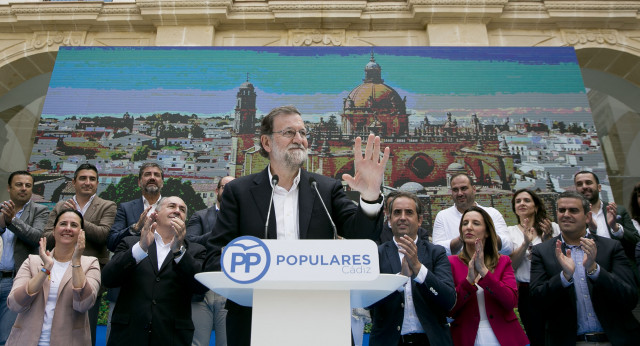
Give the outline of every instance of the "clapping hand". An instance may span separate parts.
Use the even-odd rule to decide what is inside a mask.
[[[149,217],[145,216],[146,219],[143,227],[140,233],[140,239],[139,243],[142,250],[148,252],[149,247],[155,240],[154,235],[157,225],[156,221],[155,223],[156,214],[154,211]]]
[[[47,241],[46,237],[41,237],[39,243],[39,255],[44,264],[45,269],[50,271],[54,264],[52,251],[51,252],[45,249],[47,249]]]
[[[617,206],[616,204],[612,202],[607,205],[606,210],[606,217],[607,223],[609,226],[614,232],[618,230],[616,226],[617,222]]]
[[[556,247],[555,251],[556,257],[562,269],[564,277],[568,281],[570,281],[572,277],[575,270],[575,263],[571,257],[571,249],[566,249],[566,255],[562,253],[561,245],[562,247],[562,242],[558,239],[556,242]]]
[[[487,274],[488,270],[485,264],[484,259],[484,246],[483,241],[479,240],[481,239],[476,239],[475,244],[475,255],[474,268],[477,273],[483,277]]]
[[[85,249],[85,232],[82,230],[80,230],[76,244],[74,250],[72,257],[72,263],[79,263],[81,257]]]
[[[528,227],[526,226],[528,222],[529,218],[525,218],[521,224],[522,230],[526,244],[529,245],[535,238],[535,230],[532,225],[532,227]]]
[[[184,221],[179,217],[175,217],[171,219],[171,226],[173,230],[174,234],[174,240],[171,247],[172,252],[178,251],[183,244],[186,233],[186,229]]]

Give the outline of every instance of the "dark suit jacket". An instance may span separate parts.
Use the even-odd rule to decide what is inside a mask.
[[[392,230],[388,223],[387,222],[383,222],[383,227],[380,235],[380,239],[375,242],[379,245],[392,240],[393,239],[393,235]],[[419,239],[424,239],[428,240],[429,234],[428,230],[421,227],[419,227],[418,230],[418,235]]]
[[[346,197],[340,182],[334,179],[301,170],[298,196],[299,208],[299,225],[300,239],[333,239],[333,231],[328,218],[316,194],[309,185],[309,177],[315,177],[320,193],[336,225],[339,234],[345,238],[362,239],[379,239],[382,217],[381,211],[376,218],[369,218],[359,207]],[[248,235],[264,239],[264,228],[272,190],[266,168],[262,172],[238,178],[225,185],[221,203],[224,207],[220,210],[215,227],[216,231],[212,233],[207,242],[207,259],[204,271],[220,271],[221,248],[237,237]],[[240,306],[229,300],[226,305],[227,311],[227,340],[229,345],[249,345],[251,332],[251,309]],[[273,239],[277,238],[275,212],[272,208],[268,230],[268,238]]]
[[[638,298],[632,269],[619,242],[611,239],[604,238],[591,234],[597,246],[596,262],[600,267],[600,272],[597,280],[587,279],[591,301],[599,322],[613,345],[636,345],[640,337],[640,325],[633,316],[631,311],[635,308]],[[531,294],[534,304],[540,308],[546,318],[546,345],[564,345],[575,344],[575,339],[577,332],[576,294],[574,285],[563,287],[561,281],[561,267],[555,256],[555,245],[559,236],[533,247],[532,255],[531,278]]]
[[[110,251],[114,252],[122,239],[128,236],[135,235],[130,232],[130,227],[138,222],[140,216],[144,211],[144,204],[141,197],[130,201],[122,203],[118,206],[114,222],[110,229],[107,240],[107,247]]]
[[[422,285],[410,279],[414,306],[420,323],[432,345],[452,345],[453,343],[446,317],[448,312],[455,303],[455,289],[450,265],[443,247],[429,243],[426,239],[420,238],[417,243],[419,261],[428,269],[428,273]],[[397,345],[400,337],[404,314],[404,292],[393,291],[390,295],[373,305],[371,311],[373,325],[370,336],[370,346],[380,346]],[[396,244],[392,241],[388,241],[379,246],[380,273],[395,274],[401,272],[401,264]]]
[[[84,215],[84,228],[86,240],[84,255],[98,258],[100,264],[103,265],[109,261],[109,253],[106,246],[109,230],[113,223],[116,212],[116,205],[113,201],[105,200],[96,196],[87,210]],[[59,212],[61,211],[66,200],[60,200],[50,213],[45,230],[45,235],[48,239],[48,247],[55,246],[52,232],[53,230],[53,224]]]
[[[45,206],[31,201],[25,206],[20,218],[16,218],[7,228],[15,234],[14,239],[14,270],[17,272],[29,254],[36,254],[39,244],[39,240],[42,235],[49,213],[49,209]],[[1,234],[5,231],[3,227]]]
[[[214,228],[218,213],[215,206],[195,212],[189,220],[187,224],[186,233],[186,239],[200,244],[205,246],[209,237],[209,234]]]
[[[633,224],[631,218],[628,213],[626,209],[622,206],[618,206],[616,211],[617,217],[616,222],[620,224],[623,228],[623,237],[619,239],[628,258],[633,262],[635,259],[635,247],[638,242],[640,242],[640,235]],[[606,213],[607,202],[603,202],[603,208]],[[610,236],[614,239],[611,232],[611,228],[607,225]]]
[[[131,249],[140,240],[139,236],[131,236],[126,238],[119,244],[115,254],[103,270],[102,277],[103,284],[109,288],[122,287],[112,316],[110,337],[107,345],[191,345],[194,329],[191,317],[191,293],[202,293],[206,289],[198,283],[193,276],[201,270],[206,251],[203,246],[185,240],[186,252],[180,262],[176,264],[171,253],[168,254],[159,271],[155,243],[149,247],[148,256],[137,264]]]

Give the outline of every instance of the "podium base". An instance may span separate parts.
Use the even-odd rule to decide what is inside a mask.
[[[351,321],[350,292],[345,290],[286,290],[254,289],[251,346],[297,346],[301,345],[310,346],[351,346]]]

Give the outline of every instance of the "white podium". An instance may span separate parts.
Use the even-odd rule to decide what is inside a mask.
[[[223,272],[207,272],[196,274],[196,279],[213,291],[243,306],[253,306],[251,345],[256,346],[290,346],[308,345],[327,346],[351,346],[351,308],[366,307],[385,297],[404,284],[409,278],[390,274],[381,274],[374,281],[317,282],[258,281],[250,284],[242,284],[231,281]]]
[[[408,281],[408,277],[379,273],[379,267],[377,247],[372,240],[263,240],[253,237],[245,236],[234,239],[224,249],[221,260],[222,272],[199,273],[194,277],[211,290],[241,305],[253,307],[251,333],[251,345],[256,346],[351,346],[351,307],[368,307],[388,295]]]

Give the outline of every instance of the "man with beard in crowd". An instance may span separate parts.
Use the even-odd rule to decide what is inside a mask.
[[[619,240],[624,249],[627,256],[632,263],[635,263],[635,246],[640,240],[640,236],[636,230],[626,209],[622,206],[617,206],[615,202],[605,202],[600,199],[601,186],[597,175],[589,171],[580,171],[574,175],[574,184],[577,192],[584,196],[589,201],[591,209],[592,217],[588,225],[590,232],[602,237]]]
[[[266,239],[334,239],[334,231],[322,205],[318,192],[324,202],[340,236],[350,239],[378,239],[382,226],[381,212],[383,197],[380,191],[385,166],[389,157],[389,147],[381,155],[380,138],[370,134],[363,158],[360,137],[356,138],[354,149],[354,177],[345,173],[342,177],[352,189],[360,193],[360,204],[356,205],[346,197],[342,184],[337,180],[301,169],[307,161],[308,131],[299,111],[293,106],[277,107],[262,119],[260,131],[261,155],[269,159],[269,166],[261,172],[238,178],[227,184],[222,197],[222,205],[215,228],[208,239],[205,271],[220,271],[221,249],[237,236],[253,236],[265,239],[265,227],[271,196],[273,191],[273,207],[269,217]],[[227,311],[227,341],[230,346],[250,344],[252,310],[228,300],[226,305]],[[272,183],[278,176],[277,184]]]
[[[161,192],[163,185],[163,172],[161,167],[157,163],[151,162],[145,162],[139,169],[138,186],[140,187],[142,194],[141,198],[122,203],[118,206],[115,220],[110,230],[107,242],[107,246],[110,251],[114,252],[122,239],[128,236],[139,236],[147,216],[154,212],[158,202],[161,198]],[[109,321],[107,327],[107,340],[109,336],[111,316],[115,307],[115,303],[118,296],[119,288],[109,289],[107,296],[109,303]]]

